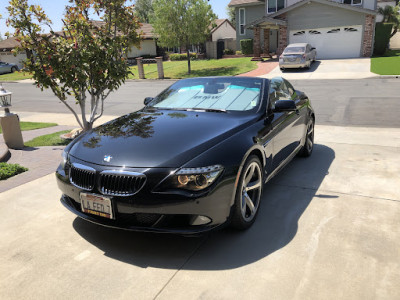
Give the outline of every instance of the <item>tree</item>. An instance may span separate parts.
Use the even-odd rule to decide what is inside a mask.
[[[140,46],[140,38],[137,33],[139,26],[137,19],[134,15],[133,5],[129,5],[126,0],[111,0],[107,1],[95,0],[69,0],[63,20],[64,27],[61,32],[56,32],[51,28],[52,22],[39,5],[28,5],[27,0],[10,0],[10,4],[7,8],[9,13],[8,24],[15,29],[14,35],[21,44],[15,51],[26,51],[31,54],[24,62],[26,70],[31,72],[37,86],[42,89],[49,88],[73,114],[83,131],[91,129],[94,122],[102,116],[104,111],[104,101],[111,92],[116,90],[123,83],[130,73],[126,55],[130,45]],[[75,99],[75,104],[79,105],[81,115],[79,117],[68,97],[71,94]],[[89,15],[97,15],[101,21],[93,21],[89,19]],[[87,119],[86,110],[90,98],[89,116]],[[42,34],[47,26],[50,33]]]
[[[145,23],[150,23],[151,18],[154,13],[153,7],[152,4],[153,1],[151,0],[136,0],[135,3],[135,14],[138,18],[140,22]]]
[[[394,36],[397,32],[399,28],[400,24],[400,12],[399,14],[400,7],[399,5],[395,6],[395,7],[387,5],[387,6],[378,8],[378,13],[382,15],[383,17],[382,23],[392,23],[393,25],[392,34],[391,32],[390,38]]]
[[[230,21],[235,29],[236,29],[236,14],[235,9],[236,8],[232,7],[227,6],[226,10],[227,12],[229,21]]]
[[[158,36],[158,42],[163,47],[186,47],[188,66],[188,74],[191,74],[190,61],[190,56],[189,49],[191,45],[205,42],[210,33],[210,24],[216,19],[216,15],[213,12],[210,5],[204,0],[153,0],[154,16],[152,23],[155,32]]]

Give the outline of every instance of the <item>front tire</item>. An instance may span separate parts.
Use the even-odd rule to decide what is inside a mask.
[[[308,157],[312,154],[314,143],[314,119],[311,117],[308,123],[307,128],[305,139],[305,142],[303,146],[299,152],[298,155],[302,157]]]
[[[16,67],[12,67],[11,69],[11,73],[13,73],[18,70],[17,69]]]
[[[239,178],[232,215],[231,224],[232,227],[239,230],[244,230],[250,227],[254,223],[259,209],[263,185],[263,174],[261,162],[257,156],[253,155],[247,159]]]

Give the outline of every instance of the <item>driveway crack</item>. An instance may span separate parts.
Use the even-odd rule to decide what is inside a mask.
[[[164,290],[175,277],[180,270],[182,270],[189,261],[198,251],[204,244],[208,239],[209,237],[209,233],[199,244],[192,252],[183,263],[174,273],[171,277],[164,285],[160,290],[155,296],[153,299],[153,300],[157,299]]]

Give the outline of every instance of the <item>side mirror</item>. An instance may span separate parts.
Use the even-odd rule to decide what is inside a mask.
[[[311,51],[317,49],[313,47],[312,46]]]
[[[152,97],[146,97],[144,100],[144,105],[146,105],[147,106],[150,102],[154,100],[154,98]]]
[[[292,100],[277,100],[275,103],[275,107],[273,110],[274,112],[291,111],[296,111],[297,109],[295,102]]]

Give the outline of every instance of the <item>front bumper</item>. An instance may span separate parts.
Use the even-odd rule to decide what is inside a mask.
[[[228,221],[233,203],[233,195],[235,187],[235,177],[225,174],[215,185],[211,190],[200,196],[189,197],[177,194],[165,194],[153,193],[148,189],[144,189],[135,195],[127,197],[116,196],[111,198],[115,219],[109,219],[87,213],[81,212],[80,195],[81,192],[88,192],[78,188],[70,183],[68,176],[60,166],[56,172],[57,182],[59,187],[63,193],[61,201],[64,206],[81,218],[94,223],[109,227],[135,231],[152,232],[159,232],[183,234],[195,234],[210,231],[222,226]],[[210,221],[205,224],[198,224],[199,217],[207,217]]]

